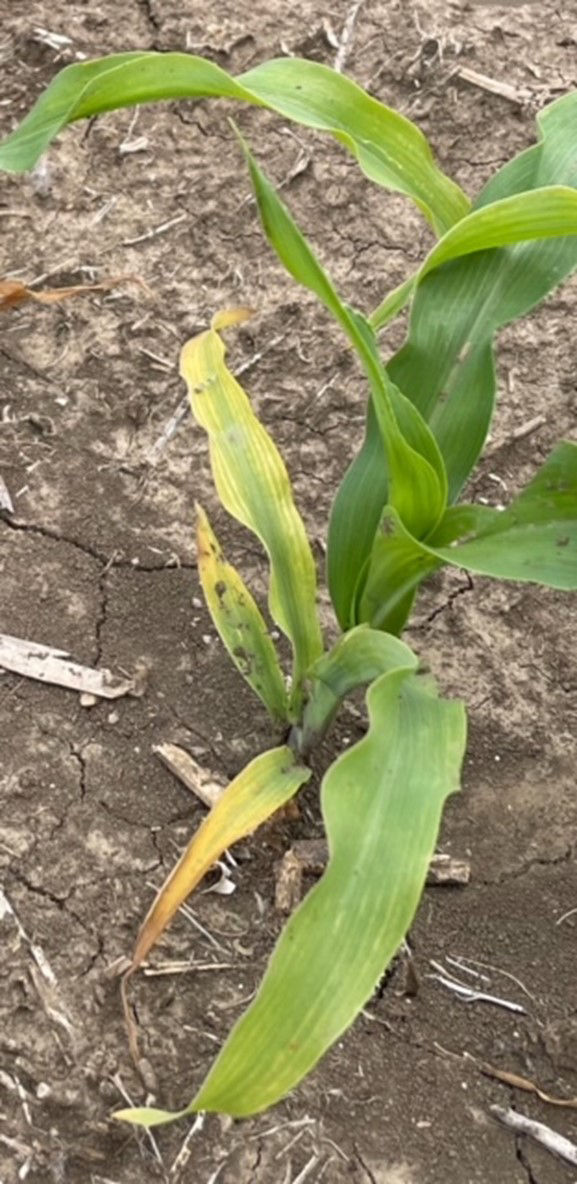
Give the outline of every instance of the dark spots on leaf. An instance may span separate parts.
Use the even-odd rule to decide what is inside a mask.
[[[214,590],[218,598],[222,601],[227,592],[227,585],[223,580],[219,580],[214,586]]]
[[[232,650],[232,654],[243,676],[249,679],[252,675],[256,665],[255,656],[252,652],[248,651],[242,646],[238,645]]]
[[[570,537],[564,537],[557,540],[556,545],[561,548],[568,546],[570,542]]]

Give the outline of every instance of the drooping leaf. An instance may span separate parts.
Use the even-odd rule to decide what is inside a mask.
[[[437,167],[425,137],[408,119],[372,98],[353,81],[320,64],[296,58],[284,58],[266,62],[235,79],[213,63],[193,55],[174,53],[134,52],[68,66],[57,75],[19,127],[0,146],[0,168],[21,172],[32,167],[61,129],[69,123],[120,107],[167,99],[224,97],[264,107],[305,126],[330,133],[354,154],[366,176],[386,188],[400,191],[413,199],[437,231],[441,234],[466,213],[470,204],[465,194]]]
[[[131,972],[135,971],[142,963],[183,902],[225,850],[240,839],[250,834],[293,796],[311,776],[310,770],[296,763],[293,751],[284,745],[257,756],[225,789],[193,837],[190,843],[160,890],[140,930],[131,962]]]
[[[562,238],[577,234],[577,193],[575,189],[560,185],[550,185],[502,198],[472,211],[448,231],[428,255],[419,272],[418,282],[435,269],[453,260],[481,251],[523,242],[553,238]]]
[[[417,564],[419,555],[430,571],[443,564],[459,567],[470,572],[518,582],[532,582],[563,590],[577,590],[577,443],[563,442],[553,452],[525,490],[503,511],[484,506],[462,504],[448,509],[438,527],[426,541],[418,541],[408,535],[394,512],[388,513],[387,520],[394,544],[401,550],[388,565],[386,552],[391,536],[389,531],[375,541],[362,607],[362,618],[377,627],[389,606],[390,590],[403,575],[402,547],[406,549],[408,572]]]
[[[214,328],[186,343],[181,356],[181,372],[187,384],[194,416],[208,434],[213,477],[221,503],[237,519],[254,532],[264,545],[270,560],[269,606],[272,617],[291,641],[294,657],[293,684],[290,704],[297,715],[305,673],[323,650],[316,604],[316,576],[314,562],[303,523],[294,504],[290,481],[283,461],[273,441],[254,413],[245,393],[226,366],[224,344]]]
[[[190,1108],[245,1116],[265,1109],[293,1088],[351,1023],[370,996],[385,967],[398,948],[415,914],[435,844],[445,797],[457,789],[465,739],[465,718],[462,705],[440,701],[406,666],[382,675],[367,692],[370,726],[367,735],[334,763],[322,782],[322,804],[329,844],[329,860],[326,872],[287,923],[254,1003],[238,1022]],[[176,1115],[156,1113],[148,1122],[170,1121]]]
[[[465,532],[463,539],[455,539],[447,546],[439,545],[435,533],[428,543],[430,549],[445,561],[470,571],[498,578],[524,582],[534,582],[555,588],[569,590],[577,589],[577,443],[563,442],[556,448],[528,486],[505,511],[491,510],[486,507],[459,507]],[[455,521],[451,521],[452,533],[455,534]],[[446,531],[442,524],[438,533]]]
[[[197,545],[198,571],[205,599],[217,631],[240,672],[265,705],[275,720],[288,720],[288,705],[286,689],[275,649],[264,620],[251,594],[236,569],[225,560],[217,539],[202,508],[197,506]]]

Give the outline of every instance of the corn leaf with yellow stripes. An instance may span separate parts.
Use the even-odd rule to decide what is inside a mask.
[[[202,508],[197,506],[197,551],[198,571],[206,603],[217,631],[237,668],[267,708],[274,720],[284,721],[288,720],[288,701],[282,673],[276,652],[263,617],[248,588],[235,568],[225,560],[218,541]]]
[[[158,894],[141,928],[132,958],[131,971],[135,971],[142,963],[183,902],[225,850],[240,839],[250,834],[291,798],[311,776],[310,770],[297,763],[293,752],[285,745],[259,755],[229,784],[199,828]]]
[[[297,714],[302,701],[303,683],[307,670],[323,651],[316,601],[316,575],[313,557],[302,520],[295,506],[286,466],[269,434],[253,412],[249,399],[226,365],[224,343],[214,327],[186,343],[181,356],[181,371],[188,387],[193,414],[208,435],[213,476],[221,504],[260,539],[270,559],[269,606],[272,618],[289,638],[294,654],[291,710]],[[215,321],[223,324],[222,316]]]

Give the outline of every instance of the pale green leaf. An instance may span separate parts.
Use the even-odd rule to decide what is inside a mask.
[[[428,542],[428,548],[445,561],[470,571],[499,578],[523,582],[533,582],[564,590],[577,590],[577,444],[565,442],[557,447],[529,485],[504,512],[482,507],[459,507],[466,535],[447,546],[439,546],[435,534]]]
[[[236,1026],[193,1103],[193,1109],[223,1111],[238,1116],[253,1114],[272,1104],[294,1087],[349,1025],[363,1007],[412,923],[436,841],[442,808],[447,795],[457,790],[465,739],[465,716],[460,704],[440,701],[405,667],[381,676],[368,692],[369,730],[366,737],[336,761],[324,778],[321,796],[330,854],[327,870],[289,921],[274,952],[257,998]]]
[[[293,647],[294,665],[291,705],[297,715],[302,693],[302,685],[306,672],[323,650],[316,603],[316,575],[314,562],[304,526],[294,503],[290,481],[285,465],[273,441],[254,413],[245,393],[226,366],[224,345],[217,332],[212,328],[186,344],[182,352],[181,370],[188,387],[193,414],[208,435],[213,476],[220,500],[227,510],[256,534],[266,549],[270,562],[269,606],[272,617],[289,638]]]
[[[63,69],[45,90],[19,128],[0,145],[0,168],[21,171],[31,168],[65,124],[116,108],[165,99],[219,97],[235,99],[267,108],[302,125],[332,134],[353,153],[367,177],[385,187],[402,192],[413,199],[440,235],[467,212],[470,204],[465,194],[437,167],[425,137],[412,122],[368,95],[351,80],[318,63],[296,58],[284,58],[266,62],[235,79],[205,58],[179,53],[135,52],[76,64]]]
[[[457,790],[465,743],[465,717],[462,705],[439,700],[410,668],[402,667],[380,676],[367,693],[370,725],[367,735],[334,763],[323,779],[321,798],[329,845],[329,861],[325,873],[288,922],[274,952],[257,997],[235,1027],[189,1110],[215,1110],[241,1117],[261,1111],[295,1087],[352,1022],[368,999],[412,922],[422,892],[446,797]],[[144,1113],[147,1126],[181,1117],[184,1111]],[[142,1122],[143,1110],[121,1115]]]

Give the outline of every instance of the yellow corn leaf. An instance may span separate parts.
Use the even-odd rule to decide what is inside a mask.
[[[311,776],[310,770],[296,763],[294,753],[285,745],[259,755],[236,777],[224,791],[193,837],[189,845],[161,888],[143,924],[138,936],[130,970],[131,974],[140,966],[185,899],[229,846],[251,833],[291,798]]]
[[[295,506],[289,477],[283,461],[273,441],[254,413],[248,397],[225,365],[225,347],[214,327],[187,343],[181,354],[181,372],[188,386],[193,415],[208,434],[213,475],[220,500],[229,512],[257,535],[267,551],[270,562],[269,605],[271,616],[291,641],[294,658],[291,704],[293,714],[297,715],[302,699],[302,684],[308,669],[323,651],[316,604],[316,572],[313,558],[302,520]]]
[[[268,709],[273,718],[286,721],[288,717],[287,695],[276,652],[265,622],[251,594],[236,569],[225,560],[217,539],[202,508],[197,505],[197,552],[199,576],[208,608],[218,633],[240,672]]]

